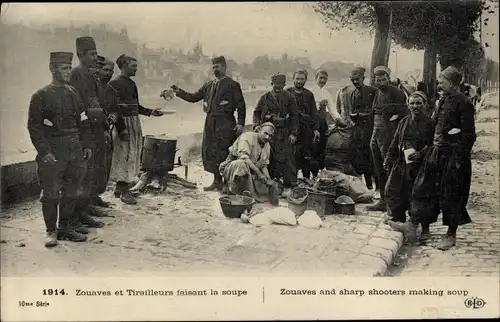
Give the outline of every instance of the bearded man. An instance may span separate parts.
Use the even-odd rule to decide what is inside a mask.
[[[295,153],[296,168],[301,170],[304,178],[310,179],[311,173],[317,175],[319,167],[319,160],[316,160],[314,153],[314,145],[319,143],[320,135],[319,131],[320,127],[315,99],[313,93],[304,87],[307,80],[307,71],[303,69],[298,69],[293,76],[293,80],[294,86],[286,89],[295,99],[299,116],[299,133]]]
[[[267,122],[271,122],[276,128],[275,134],[271,142],[271,151],[270,172],[271,178],[278,180],[283,179],[283,184],[285,189],[284,194],[288,194],[293,186],[297,186],[297,175],[294,157],[294,150],[299,130],[299,117],[296,102],[294,96],[284,89],[286,82],[286,76],[278,73],[272,76],[271,82],[272,90],[262,95],[258,102],[253,114],[253,119],[254,129]]]
[[[214,182],[209,186],[204,188],[205,191],[222,190],[223,186],[223,182],[219,170],[220,164],[227,159],[229,148],[243,131],[246,117],[246,106],[240,84],[227,75],[227,66],[225,58],[222,56],[212,58],[212,68],[215,79],[207,82],[195,93],[190,93],[183,90],[174,85],[170,87],[178,97],[188,102],[195,103],[203,100],[203,111],[207,113],[203,132],[202,153],[202,158],[205,171],[212,173],[214,176]],[[237,112],[237,121],[234,116],[236,110]]]

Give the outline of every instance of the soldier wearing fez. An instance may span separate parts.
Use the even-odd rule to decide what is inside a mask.
[[[82,120],[91,130],[92,136],[90,139],[82,142],[83,147],[93,150],[93,157],[87,162],[87,172],[82,182],[78,195],[77,203],[75,209],[78,215],[74,217],[73,225],[76,230],[81,233],[88,233],[87,228],[81,224],[91,227],[99,228],[104,226],[103,222],[97,221],[90,216],[91,215],[102,217],[103,213],[91,205],[93,200],[98,206],[109,206],[93,190],[94,182],[97,178],[96,171],[102,163],[103,155],[105,148],[105,132],[107,129],[107,120],[99,101],[99,81],[96,74],[91,72],[91,68],[97,67],[97,59],[98,61],[96,46],[94,38],[85,36],[76,39],[76,49],[79,61],[79,65],[71,71],[70,83],[79,93],[83,102],[85,116]]]
[[[212,66],[215,79],[205,83],[196,93],[189,93],[181,89],[174,85],[170,87],[176,95],[176,96],[188,102],[195,103],[203,100],[203,109],[207,114],[203,131],[202,154],[203,163],[205,171],[213,173],[214,177],[214,182],[209,186],[203,189],[207,191],[223,189],[223,181],[219,169],[220,164],[225,161],[229,154],[229,149],[244,129],[246,114],[246,106],[240,84],[226,75],[226,61],[224,56],[212,58]],[[234,116],[234,111],[237,111],[237,121]]]
[[[82,243],[87,237],[75,231],[69,224],[74,212],[75,203],[78,189],[86,172],[86,162],[91,156],[91,149],[83,148],[80,142],[90,140],[90,128],[82,124],[81,120],[84,116],[84,108],[77,92],[71,86],[64,84],[69,81],[73,54],[69,52],[52,52],[50,56],[49,68],[52,74],[52,83],[39,90],[32,95],[29,108],[28,129],[33,144],[37,151],[38,176],[41,188],[41,196],[42,210],[47,234],[46,247],[57,246],[58,238]],[[59,227],[57,227],[58,211],[59,209]]]

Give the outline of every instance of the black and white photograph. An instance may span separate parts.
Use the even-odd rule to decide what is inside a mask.
[[[257,292],[186,286],[164,291],[188,304],[204,297],[235,296],[217,311],[237,310],[239,295],[256,296],[249,306],[262,305],[281,294],[295,300],[302,295],[337,296],[336,305],[348,295],[374,304],[373,296],[384,296],[389,312],[391,299],[400,294],[409,304],[422,297],[429,301],[450,301],[450,309],[419,307],[419,316],[401,307],[386,318],[463,317],[468,314],[499,314],[498,297],[500,267],[499,166],[499,2],[495,0],[441,0],[427,1],[183,2],[1,3],[0,44],[1,279],[82,278],[78,289],[48,284],[23,297],[1,292],[19,314],[2,309],[2,320],[99,320],[98,312],[75,292],[97,301],[102,289],[83,278],[142,277],[206,276],[244,281],[246,276],[273,278],[294,276],[306,281],[312,278],[373,278],[391,283],[394,294],[367,284],[365,290],[331,286],[302,292],[299,286],[269,292],[264,285],[255,285]],[[484,286],[496,287],[496,298],[470,292],[463,284],[427,287],[442,278],[484,278]],[[47,315],[35,307],[51,306],[45,310],[64,310],[59,292],[90,315]],[[151,288],[134,284],[123,295],[145,297]],[[138,317],[124,315],[128,304],[110,308],[121,320]],[[352,318],[374,318],[357,310],[353,301]],[[424,278],[428,282],[407,284],[403,281]],[[320,319],[312,312],[299,318]],[[200,319],[195,313],[177,319]],[[214,313],[205,319],[224,318]],[[315,301],[308,296],[309,311]],[[329,319],[340,318],[332,311]],[[170,312],[162,319],[174,319]],[[157,283],[158,290],[169,288]]]

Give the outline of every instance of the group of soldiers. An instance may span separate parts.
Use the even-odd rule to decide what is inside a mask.
[[[29,107],[28,128],[32,142],[37,151],[36,159],[41,192],[42,210],[47,232],[46,247],[55,247],[60,239],[78,242],[87,241],[88,227],[99,228],[103,227],[104,223],[95,219],[106,215],[99,207],[110,207],[109,203],[103,200],[100,196],[106,189],[109,178],[116,183],[115,195],[125,203],[132,204],[137,202],[127,187],[138,173],[140,153],[142,146],[142,133],[138,115],[161,116],[161,112],[140,106],[138,98],[137,88],[130,77],[134,76],[137,69],[136,59],[122,54],[116,61],[122,75],[113,79],[114,63],[98,54],[95,41],[92,37],[78,37],[76,41],[76,50],[79,62],[78,67],[72,68],[73,52],[51,52],[49,66],[53,81],[33,94]]]
[[[469,193],[471,173],[471,150],[476,138],[474,123],[474,106],[469,98],[460,91],[462,75],[456,68],[450,67],[442,71],[439,78],[439,86],[443,94],[434,110],[425,92],[404,92],[390,81],[390,69],[385,66],[377,66],[373,72],[375,87],[365,85],[365,68],[355,68],[350,75],[351,83],[337,91],[336,104],[324,86],[329,78],[326,70],[318,70],[315,75],[315,83],[310,90],[304,87],[308,77],[307,70],[299,69],[293,75],[293,86],[286,88],[286,76],[278,73],[271,78],[272,89],[261,96],[253,112],[253,132],[242,133],[245,124],[246,108],[240,85],[226,74],[225,57],[217,57],[212,60],[215,79],[205,83],[196,93],[189,93],[175,86],[170,89],[177,97],[190,102],[203,101],[204,110],[207,114],[203,136],[202,153],[205,170],[214,174],[214,182],[204,190],[218,190],[238,194],[247,192],[257,199],[269,198],[276,204],[276,182],[280,182],[286,196],[297,184],[299,168],[305,178],[315,177],[320,169],[343,171],[352,175],[363,175],[368,189],[372,189],[373,178],[380,192],[380,198],[376,203],[368,206],[368,210],[389,213],[384,221],[394,229],[403,232],[412,242],[417,240],[417,226],[422,225],[421,242],[428,237],[430,224],[437,221],[437,217],[442,211],[444,224],[449,228],[438,248],[445,250],[455,245],[457,226],[471,222],[466,207]],[[329,135],[337,130],[346,133],[342,149],[330,149]],[[233,114],[237,110],[237,120]],[[407,211],[411,217],[407,221]],[[431,118],[428,113],[433,110]]]
[[[286,88],[286,76],[278,73],[271,78],[272,89],[261,96],[253,112],[253,131],[245,132],[246,106],[240,84],[227,75],[227,65],[224,56],[212,58],[213,78],[192,94],[175,86],[161,93],[163,97],[176,96],[188,102],[202,102],[206,118],[203,132],[202,153],[204,169],[214,175],[213,183],[203,189],[239,193],[243,188],[257,198],[267,195],[275,204],[279,181],[285,197],[298,183],[298,169],[306,179],[317,177],[319,169],[338,170],[364,176],[367,188],[372,189],[373,178],[381,198],[367,209],[374,211],[387,211],[389,216],[386,222],[412,239],[416,239],[416,227],[421,224],[426,232],[442,210],[444,224],[450,226],[441,248],[446,249],[455,244],[457,226],[471,221],[466,208],[471,174],[470,151],[475,140],[474,106],[460,91],[461,74],[451,66],[440,74],[440,84],[444,94],[431,120],[426,114],[429,105],[426,94],[418,90],[408,96],[390,83],[390,70],[382,65],[373,70],[376,87],[365,85],[365,68],[355,68],[350,75],[351,83],[339,90],[335,101],[325,86],[328,80],[328,71],[320,69],[316,72],[313,87],[305,88],[309,72],[299,68],[293,75],[293,86]],[[80,65],[72,69],[73,52],[51,52],[49,65],[53,82],[33,94],[29,110],[28,130],[37,152],[38,174],[42,191],[41,199],[47,234],[46,247],[56,246],[58,239],[86,241],[87,226],[99,228],[105,224],[93,218],[105,215],[96,207],[110,207],[99,195],[105,191],[108,181],[116,182],[115,194],[123,203],[132,204],[137,202],[129,187],[139,173],[143,139],[139,115],[162,116],[162,112],[140,106],[137,87],[133,79],[138,68],[136,59],[123,54],[115,61],[122,73],[112,79],[114,63],[98,55],[93,37],[76,38],[76,50]],[[334,149],[329,146],[329,136],[332,130],[345,133],[344,149]],[[410,215],[410,221],[406,221],[406,210]]]

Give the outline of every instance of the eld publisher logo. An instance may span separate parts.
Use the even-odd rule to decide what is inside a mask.
[[[475,309],[479,309],[484,307],[486,303],[484,300],[476,297],[471,297],[473,298],[469,298],[464,301],[464,304],[466,308]]]

